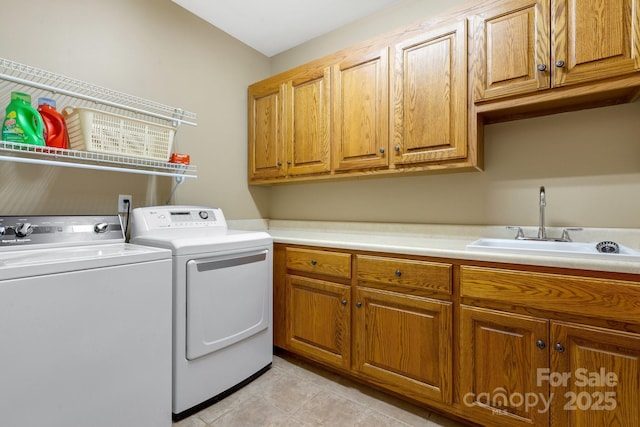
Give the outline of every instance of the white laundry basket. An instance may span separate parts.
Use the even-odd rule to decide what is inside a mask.
[[[167,162],[170,156],[175,132],[173,128],[89,108],[65,107],[63,112],[69,135],[70,146],[71,150],[77,150],[135,157]]]

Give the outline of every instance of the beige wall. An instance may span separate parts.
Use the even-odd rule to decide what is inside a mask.
[[[276,219],[330,220],[435,223],[536,225],[538,220],[538,188],[542,185],[546,186],[548,203],[546,212],[548,225],[640,228],[640,103],[629,104],[485,126],[485,172],[445,175],[357,180],[341,182],[305,184],[272,187],[270,217]],[[429,17],[445,8],[458,7],[462,2],[423,1],[402,1],[390,9],[290,50],[273,58],[273,73],[282,71],[424,17]]]
[[[268,77],[270,70],[269,59],[206,23],[168,0],[34,0],[3,8],[0,30],[0,56],[103,86],[192,111],[198,113],[198,127],[180,127],[176,139],[176,151],[188,153],[198,168],[198,180],[185,180],[176,193],[175,203],[211,205],[222,207],[231,218],[255,218],[268,214],[268,189],[248,189],[246,175],[246,89],[249,83]],[[171,179],[123,173],[93,171],[0,162],[0,214],[83,213],[115,213],[118,193],[133,194],[134,206],[165,203],[173,183]]]
[[[35,0],[4,10],[0,34],[0,56],[199,113],[198,128],[185,126],[178,131],[176,151],[190,153],[200,178],[186,181],[177,191],[174,203],[222,206],[229,219],[259,218],[375,221],[398,222],[535,225],[537,218],[537,189],[545,184],[548,194],[547,218],[550,224],[613,227],[640,227],[640,107],[638,103],[486,126],[486,171],[481,173],[389,178],[269,187],[248,187],[246,177],[246,85],[284,70],[462,3],[430,0],[404,0],[389,9],[269,59],[196,18],[168,0],[61,0],[55,1]],[[135,206],[165,203],[173,182],[169,179],[115,173],[0,162],[0,214],[77,213],[114,213],[118,193],[133,194]]]

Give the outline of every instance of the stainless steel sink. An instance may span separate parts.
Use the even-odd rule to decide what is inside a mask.
[[[640,252],[621,245],[616,245],[620,248],[618,253],[605,253],[599,252],[597,248],[598,242],[572,242],[528,240],[481,238],[467,245],[468,250],[497,253],[511,253],[554,256],[583,257],[601,259],[611,259],[635,261],[640,261]]]

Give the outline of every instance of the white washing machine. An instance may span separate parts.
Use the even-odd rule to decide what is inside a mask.
[[[94,427],[171,427],[171,415],[171,251],[126,244],[119,217],[115,216],[7,216],[0,219],[0,426],[39,426],[64,427],[74,425],[90,425]]]
[[[228,230],[222,210],[215,208],[184,206],[160,206],[134,209],[132,213],[131,243],[170,249],[173,253],[173,407],[174,420],[181,419],[219,400],[268,370],[272,362],[272,258],[273,246],[271,237],[265,232]]]

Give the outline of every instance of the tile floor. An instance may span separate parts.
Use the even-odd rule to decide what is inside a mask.
[[[378,427],[394,426],[447,427],[458,427],[463,425],[443,417],[348,380],[285,355],[274,356],[272,368],[253,382],[224,399],[192,416],[173,424],[173,427],[205,427],[209,426],[258,427],[268,426],[305,427],[325,426],[338,427],[353,427],[357,426]]]

